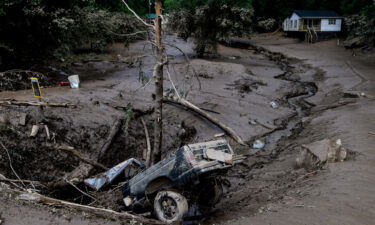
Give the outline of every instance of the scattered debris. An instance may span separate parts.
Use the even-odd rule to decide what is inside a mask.
[[[256,120],[252,119],[249,119],[249,124],[253,125],[257,125],[258,124]]]
[[[70,82],[59,82],[59,85],[62,86],[70,86]]]
[[[231,128],[225,125],[219,120],[213,117],[207,113],[202,110],[198,107],[186,100],[181,98],[164,98],[163,100],[164,102],[168,102],[176,104],[181,105],[205,118],[211,122],[216,125],[224,131],[236,141],[241,145],[245,145],[245,144],[242,138]]]
[[[19,180],[13,179],[9,179],[4,176],[5,175],[0,174],[0,182],[17,183],[34,184],[32,185],[39,186],[43,186],[42,183],[41,183],[38,181],[23,180],[17,179]]]
[[[345,98],[359,98],[361,96],[360,93],[346,92],[343,94],[344,99]]]
[[[272,101],[273,102],[270,102],[271,107],[275,109],[278,108],[278,104],[276,102]]]
[[[27,70],[13,69],[14,70],[9,70],[4,72],[0,72],[0,91],[7,91],[22,90],[31,89],[30,78],[31,77],[39,78],[37,79],[41,82],[40,85],[44,87],[53,85],[54,83],[50,77],[48,75],[40,73],[41,72]]]
[[[296,164],[297,168],[303,168],[310,169],[323,164],[327,162],[331,163],[334,162],[341,162],[345,160],[347,155],[347,150],[342,146],[341,139],[334,140],[330,139],[325,139],[320,141],[314,142],[310,144],[301,146],[300,154],[296,160]]]
[[[80,87],[80,83],[79,76],[77,75],[72,75],[68,77],[68,79],[70,83],[71,88],[72,88],[76,89]]]
[[[110,131],[108,136],[99,152],[98,157],[98,159],[105,155],[107,151],[108,151],[114,140],[114,139],[121,130],[122,126],[124,122],[124,120],[123,118],[119,118],[117,119],[116,119]]]
[[[104,170],[108,170],[108,168],[101,164],[83,156],[75,149],[73,147],[67,146],[59,146],[55,149],[60,150],[62,150],[71,154],[78,158],[84,162],[89,164],[100,169]]]
[[[38,133],[39,129],[39,125],[33,125],[32,128],[31,132],[29,136],[30,137],[36,137],[36,136]]]
[[[207,79],[213,79],[213,76],[211,76],[206,72],[200,72],[199,74],[198,72],[198,77],[201,77]]]
[[[26,121],[27,115],[26,113],[21,113],[19,119],[19,123],[21,126],[25,126],[26,125]]]
[[[101,189],[107,185],[111,184],[114,179],[115,179],[129,167],[135,165],[138,169],[142,169],[146,166],[140,161],[133,158],[131,158],[119,164],[102,174],[97,176],[94,178],[85,179],[84,182],[86,185],[96,190],[97,191]]]
[[[75,107],[75,105],[74,104],[66,103],[58,103],[42,102],[24,101],[19,101],[12,99],[9,99],[5,100],[0,100],[0,105],[11,105],[28,106],[38,106],[55,107]]]
[[[49,139],[51,138],[49,129],[47,125],[44,125],[45,130],[46,134],[47,140],[51,140]]]
[[[18,197],[19,200],[31,201],[45,204],[47,205],[62,206],[79,210],[101,216],[104,214],[124,219],[131,219],[147,224],[164,224],[160,222],[152,219],[149,219],[124,212],[118,212],[108,209],[99,208],[73,203],[65,201],[44,196],[40,194],[32,192],[33,193],[20,193]]]
[[[229,153],[224,152],[209,148],[209,149],[206,150],[205,155],[207,159],[217,160],[217,161],[229,164],[232,164],[233,162],[233,155]]]
[[[255,142],[254,140],[252,147],[255,149],[263,149],[265,145],[265,143],[261,140],[256,140]]]
[[[141,122],[143,126],[145,134],[146,140],[146,145],[147,147],[148,148],[144,149],[143,154],[143,158],[146,162],[147,167],[150,164],[151,160],[151,145],[150,141],[149,134],[146,124],[146,123],[142,117],[141,118]]]
[[[353,98],[366,97],[366,94],[363,92],[358,93],[360,92],[344,92],[343,97],[346,98]]]
[[[234,86],[235,88],[239,90],[239,92],[243,94],[246,93],[253,92],[251,91],[256,90],[260,87],[258,86],[266,86],[268,85],[265,81],[253,79],[253,78],[246,77],[235,81],[234,80],[234,84],[230,84],[229,86]]]
[[[215,134],[214,137],[216,137],[216,138],[225,136],[225,133],[217,133],[219,134]]]
[[[249,119],[249,122],[247,122],[251,125],[258,125],[270,130],[274,129],[273,128],[267,125],[264,125],[266,124],[260,122],[256,119]]]

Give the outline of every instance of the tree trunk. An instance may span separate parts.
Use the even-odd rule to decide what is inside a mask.
[[[154,144],[152,162],[154,164],[161,160],[162,138],[162,115],[163,93],[163,69],[164,65],[163,56],[163,47],[161,39],[162,31],[161,22],[162,4],[162,0],[155,0],[155,10],[156,14],[155,25],[155,30],[156,32],[155,39],[157,47],[157,62],[154,68],[155,86],[155,117],[154,140]]]

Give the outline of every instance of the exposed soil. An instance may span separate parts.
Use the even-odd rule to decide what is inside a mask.
[[[178,50],[168,47],[167,51],[170,56],[169,70],[173,81],[179,91],[190,101],[209,112],[237,132],[249,146],[240,146],[227,136],[236,152],[248,156],[244,162],[230,170],[227,178],[231,183],[225,199],[214,208],[212,213],[197,222],[209,224],[282,224],[283,213],[290,213],[301,220],[286,219],[291,224],[319,224],[319,217],[309,222],[302,219],[311,209],[323,214],[323,209],[316,209],[319,204],[329,208],[329,203],[314,201],[313,195],[323,200],[321,193],[336,187],[329,183],[331,178],[345,191],[346,184],[334,175],[341,176],[346,169],[339,169],[341,165],[354,168],[359,159],[327,166],[312,173],[294,167],[299,145],[330,137],[340,137],[350,150],[363,154],[370,153],[371,136],[366,135],[371,126],[368,122],[366,131],[360,124],[355,130],[368,138],[362,142],[354,141],[346,130],[357,121],[361,123],[370,115],[366,109],[372,110],[369,98],[356,100],[345,106],[338,103],[347,89],[364,90],[370,95],[372,78],[367,79],[367,74],[361,71],[374,71],[370,64],[362,63],[361,59],[349,60],[344,57],[331,59],[337,70],[321,62],[329,60],[313,55],[315,47],[324,53],[332,49],[339,52],[344,50],[324,42],[310,46],[277,36],[255,38],[251,42],[243,41],[233,47],[219,46],[219,55],[213,59],[192,59],[188,64]],[[92,201],[71,186],[58,187],[54,185],[69,178],[77,168],[85,168],[80,161],[67,153],[56,150],[56,145],[71,145],[88,157],[110,167],[131,157],[142,158],[142,152],[147,147],[141,118],[145,119],[152,141],[153,137],[152,96],[153,82],[148,83],[155,61],[150,46],[139,41],[126,49],[115,45],[113,53],[119,59],[115,61],[89,61],[74,63],[65,69],[80,75],[82,86],[79,90],[66,87],[43,88],[44,99],[53,102],[66,102],[77,104],[77,108],[43,108],[43,115],[37,107],[0,106],[0,140],[7,148],[15,170],[22,179],[41,181],[45,186],[35,187],[44,194],[79,203],[101,206],[119,211],[123,210],[121,189],[115,184],[102,192],[96,193],[86,189],[81,183],[77,186],[94,196],[98,201]],[[164,155],[187,143],[213,140],[216,133],[223,133],[220,129],[201,118],[180,108],[166,104],[164,119]],[[35,213],[39,219],[17,219],[14,215],[15,210],[33,207],[14,200],[8,196],[0,196],[4,220],[6,224],[50,224],[42,218],[53,219],[57,225],[69,222],[50,215],[47,208],[43,207],[46,213]],[[99,154],[113,126],[120,118],[125,122],[106,155]],[[32,100],[31,90],[10,92],[0,92],[0,99]],[[17,179],[10,167],[7,153],[0,149],[0,173],[7,177]],[[32,125],[42,122],[48,126],[53,137],[48,141],[43,129],[35,139],[29,137]],[[184,50],[188,55],[193,56],[192,44],[168,36],[166,40]],[[84,218],[78,217],[64,210],[61,214],[72,219],[78,224],[90,223]],[[252,143],[257,139],[263,140],[266,144],[263,150],[251,149]],[[167,75],[165,80],[166,96],[174,93]],[[354,74],[347,73],[338,78],[336,74],[346,70],[340,65],[342,61]],[[24,112],[27,116],[26,125],[22,126],[19,122]],[[98,219],[97,223],[114,224],[119,222]],[[328,192],[336,197],[328,196],[332,204],[337,196],[333,190]],[[352,109],[361,114],[363,119],[349,113]],[[372,216],[366,215],[359,224],[364,224]],[[90,169],[90,176],[102,171],[96,169]],[[361,83],[356,83],[358,73],[362,74]],[[338,201],[343,203],[350,200],[349,196]],[[362,153],[361,145],[370,150]],[[277,108],[272,108],[270,102],[276,102]],[[335,214],[327,208],[333,220]],[[134,111],[129,113],[130,104]]]

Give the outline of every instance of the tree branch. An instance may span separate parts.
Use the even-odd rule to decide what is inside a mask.
[[[104,170],[105,171],[109,169],[103,165],[90,159],[83,157],[77,150],[72,147],[68,146],[59,146],[55,149],[62,150],[71,154],[78,158],[82,161],[100,169]]]
[[[125,0],[121,0],[125,5],[130,12],[140,21],[145,25],[149,27],[155,28],[154,27],[154,26],[145,22],[141,17],[140,19],[140,16],[133,10],[132,10],[126,2]]]
[[[189,109],[203,117],[210,121],[212,123],[216,125],[224,131],[230,136],[237,142],[242,145],[246,145],[245,144],[242,138],[231,128],[225,125],[219,120],[213,117],[209,114],[205,112],[198,107],[186,100],[182,98],[178,99],[174,98],[164,98],[165,103],[166,102],[170,102],[172,103],[181,105]]]

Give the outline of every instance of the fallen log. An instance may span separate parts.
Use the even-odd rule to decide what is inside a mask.
[[[6,99],[4,100],[0,100],[0,105],[10,105],[27,106],[37,106],[54,107],[76,107],[76,105],[68,103],[59,103],[43,102],[25,101],[10,100]]]
[[[84,182],[84,178],[85,180],[91,173],[91,172],[94,168],[94,166],[90,164],[81,161],[79,165],[74,170],[70,172],[65,175],[60,179],[56,181],[49,182],[47,186],[52,189],[59,188],[64,188],[70,185],[67,181],[76,185],[77,185]]]
[[[115,138],[121,129],[122,125],[123,125],[124,119],[122,118],[118,118],[120,119],[117,119],[111,128],[111,129],[108,136],[106,140],[102,146],[102,147],[99,151],[98,156],[98,160],[102,158],[107,152],[110,147],[114,141]]]
[[[78,158],[84,162],[89,164],[97,168],[101,169],[105,171],[110,170],[107,167],[95,161],[85,157],[80,154],[75,148],[68,146],[57,146],[57,148],[56,149],[64,151],[69,153],[73,155]]]
[[[161,222],[153,219],[149,219],[128,213],[124,212],[118,212],[108,209],[94,207],[70,202],[52,198],[44,196],[40,194],[36,193],[23,193],[18,196],[18,199],[22,200],[31,201],[48,205],[54,206],[65,207],[75,209],[93,214],[99,216],[107,215],[108,216],[113,216],[117,217],[121,219],[128,219],[137,221],[146,224],[156,224],[154,225],[165,224]]]
[[[186,100],[182,98],[176,99],[178,98],[164,98],[162,101],[176,104],[181,105],[194,112],[198,114],[217,126],[224,131],[237,142],[242,145],[246,145],[245,144],[242,138],[231,128],[225,125],[220,121],[193,104]]]

